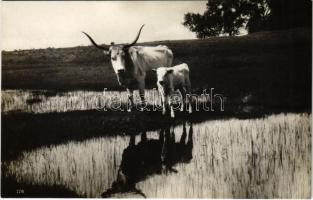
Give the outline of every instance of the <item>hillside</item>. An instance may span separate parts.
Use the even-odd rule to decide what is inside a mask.
[[[157,45],[161,44],[169,46],[174,51],[174,64],[185,62],[190,66],[192,84],[195,91],[205,88],[213,88],[220,93],[229,98],[240,98],[248,94],[252,94],[256,102],[266,106],[279,106],[299,108],[309,108],[311,96],[311,29],[299,29],[271,32],[262,32],[239,37],[218,37],[201,40],[164,41],[138,44],[139,45]],[[53,48],[33,50],[9,51],[2,51],[2,89],[14,88],[68,90],[77,89],[103,90],[103,88],[116,89],[121,89],[118,85],[108,58],[103,55],[101,51],[91,46],[84,47],[80,46],[71,48]],[[154,75],[150,73],[147,81],[149,87],[154,87]],[[82,41],[86,39],[82,34]]]

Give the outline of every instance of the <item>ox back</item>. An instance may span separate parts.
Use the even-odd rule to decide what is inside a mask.
[[[128,53],[131,59],[132,63],[127,63],[129,66],[126,67],[126,70],[131,69],[130,73],[133,73],[134,77],[138,76],[136,77],[144,76],[146,72],[161,67],[171,67],[173,59],[173,53],[167,46],[161,45],[153,47],[135,46],[129,48]]]

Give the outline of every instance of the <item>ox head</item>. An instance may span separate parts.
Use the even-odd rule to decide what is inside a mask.
[[[99,49],[103,50],[103,51],[106,56],[110,56],[112,66],[118,78],[120,85],[124,85],[123,84],[125,77],[125,72],[128,70],[129,66],[129,61],[128,63],[129,57],[128,50],[131,46],[135,45],[139,38],[142,29],[144,25],[142,25],[138,32],[137,36],[135,37],[134,41],[129,44],[123,45],[117,45],[112,42],[111,45],[98,45],[87,33],[83,32],[89,39],[94,46]]]

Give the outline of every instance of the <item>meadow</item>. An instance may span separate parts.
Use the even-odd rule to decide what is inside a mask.
[[[311,194],[311,114],[278,114],[255,119],[242,119],[212,120],[193,124],[193,143],[192,158],[189,163],[177,163],[174,167],[178,173],[164,173],[150,175],[135,185],[148,197],[165,198],[182,198],[186,197],[193,198],[309,198]],[[102,192],[109,188],[116,178],[118,169],[121,163],[123,150],[128,146],[130,136],[120,136],[116,135],[100,137],[86,140],[80,142],[70,141],[64,144],[42,147],[24,152],[18,159],[3,162],[3,177],[2,184],[6,181],[5,177],[14,177],[18,184],[25,184],[49,186],[61,186],[83,197],[101,197]],[[182,124],[173,127],[176,142],[182,136]],[[128,192],[123,194],[117,193],[114,197],[139,197],[135,193]],[[147,131],[148,139],[156,138],[159,131]],[[2,191],[9,192],[3,196],[11,196],[10,191],[14,193],[16,191],[7,189]],[[31,196],[31,192],[26,190],[20,196]],[[137,144],[140,139],[140,135],[136,135]],[[191,124],[187,123],[187,130]]]
[[[150,46],[159,45],[167,45],[174,53],[173,65],[185,62],[189,65],[193,94],[206,89],[214,88],[218,91],[234,101],[250,94],[254,97],[255,104],[263,105],[268,107],[293,110],[302,109],[310,110],[311,84],[311,56],[312,30],[303,28],[282,31],[261,32],[239,37],[214,37],[202,40],[157,41],[137,44]],[[62,91],[75,90],[93,90],[102,91],[105,87],[109,90],[125,90],[119,86],[108,57],[103,56],[103,52],[91,46],[78,46],[80,47],[36,49],[8,51],[2,51],[2,89],[38,89]],[[155,88],[155,76],[152,71],[147,77],[147,88]],[[86,39],[82,34],[82,40]]]
[[[112,110],[110,104],[116,96],[121,100],[121,108],[125,108],[127,93],[118,84],[109,60],[102,52],[90,46],[83,47],[35,49],[27,50],[2,51],[1,130],[1,196],[6,197],[101,197],[102,192],[110,188],[116,179],[122,160],[123,151],[129,146],[130,137],[135,136],[138,145],[141,133],[146,132],[149,140],[157,138],[161,127],[169,125],[174,129],[176,143],[182,135],[183,124],[186,120],[189,128],[193,125],[193,140],[192,159],[187,162],[176,162],[172,173],[151,173],[136,183],[136,187],[142,191],[147,197],[170,198],[309,198],[311,194],[311,89],[312,30],[302,28],[292,30],[261,32],[238,37],[214,37],[202,40],[160,41],[138,44],[142,45],[167,45],[174,51],[174,64],[185,62],[189,65],[191,71],[192,93],[198,95],[205,90],[209,91],[213,87],[216,93],[221,94],[225,99],[224,111],[219,111],[219,104],[214,104],[216,111],[195,110],[191,115],[177,112],[174,119],[162,115],[160,111],[142,112],[137,110],[130,112]],[[159,104],[160,100],[155,89],[155,74],[148,72],[146,81],[147,87],[146,97],[149,110],[154,103]],[[118,193],[112,195],[118,197],[139,197],[130,191],[123,194]],[[207,99],[201,98],[200,103],[207,103]],[[138,99],[138,91],[134,99]],[[193,107],[197,106],[194,100]]]

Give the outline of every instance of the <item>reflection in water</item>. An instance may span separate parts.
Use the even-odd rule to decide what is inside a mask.
[[[149,175],[173,172],[177,173],[178,171],[173,166],[178,163],[187,163],[192,159],[193,139],[192,140],[193,134],[192,122],[190,125],[187,142],[186,139],[187,135],[186,122],[183,122],[183,131],[179,142],[175,142],[174,126],[171,132],[171,125],[162,128],[158,135],[158,139],[147,139],[147,135],[145,131],[141,133],[141,140],[136,146],[135,141],[135,135],[131,135],[128,147],[123,151],[121,164],[118,172],[117,179],[113,182],[112,187],[105,191],[102,195],[102,197],[109,197],[113,194],[117,193],[134,192],[144,197],[147,197],[141,190],[136,188],[136,183],[147,178]]]
[[[80,142],[69,142],[65,144],[38,148],[24,153],[17,160],[2,162],[2,177],[9,176],[15,178],[17,182],[22,182],[44,186],[59,186],[70,190],[81,196],[92,197],[100,197],[104,191],[104,196],[132,197],[137,187],[137,196],[141,193],[148,197],[163,198],[309,198],[311,193],[311,114],[280,114],[258,119],[241,120],[237,119],[223,120],[215,120],[192,124],[191,130],[189,124],[175,126],[173,132],[173,127],[166,127],[161,131],[149,131],[131,138],[124,136],[115,136],[94,138]],[[164,139],[164,147],[160,147],[159,143],[160,137]],[[149,148],[155,151],[144,151]],[[152,160],[145,160],[148,156]],[[137,151],[141,153],[133,153]]]

